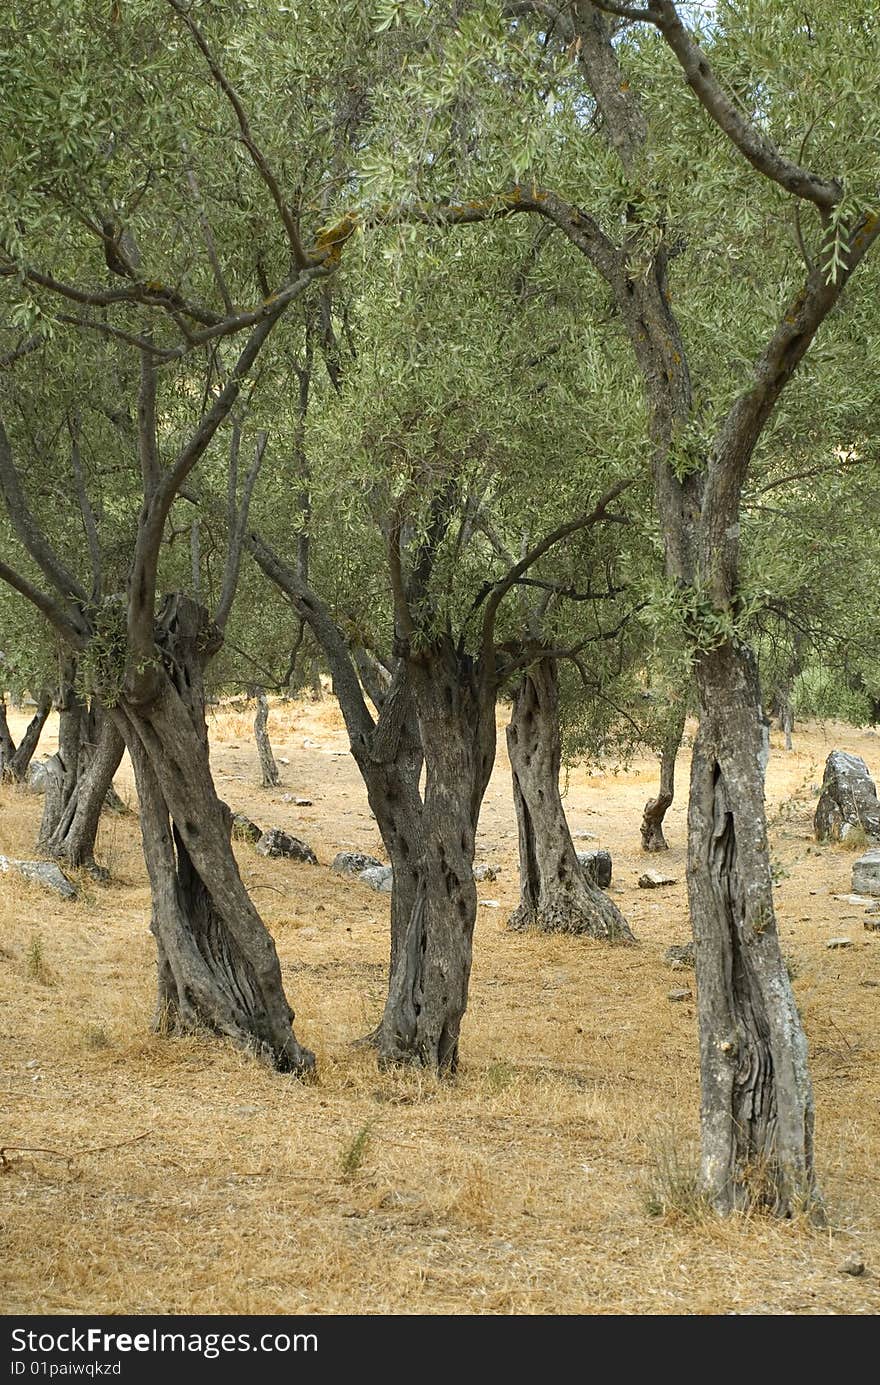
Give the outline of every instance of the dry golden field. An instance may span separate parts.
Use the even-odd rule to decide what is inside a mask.
[[[638,820],[657,770],[647,759],[614,776],[573,771],[566,798],[572,829],[611,849],[616,869],[612,893],[638,933],[639,947],[625,950],[574,938],[511,935],[503,924],[516,899],[516,837],[503,741],[483,816],[477,859],[501,864],[501,879],[481,885],[471,1003],[463,1028],[461,1072],[446,1084],[411,1072],[379,1074],[370,1053],[351,1045],[378,1017],[385,979],[388,898],[332,875],[326,865],[340,848],[382,851],[334,704],[273,707],[270,728],[285,782],[278,791],[261,791],[249,716],[228,711],[212,719],[213,760],[220,790],[235,809],[308,838],[322,866],[264,861],[247,844],[238,847],[241,870],[277,942],[299,1037],[317,1052],[321,1081],[307,1087],[214,1040],[165,1040],[149,1033],[154,975],[148,896],[135,815],[105,821],[99,852],[114,874],[107,888],[84,881],[80,900],[64,904],[35,887],[0,876],[0,1136],[8,1165],[0,1175],[0,1300],[6,1313],[874,1314],[880,1309],[880,934],[863,930],[863,910],[834,898],[848,890],[852,853],[811,842],[810,822],[825,755],[836,745],[862,755],[880,773],[880,739],[839,724],[799,729],[790,755],[774,740],[768,784],[781,934],[810,1039],[817,1105],[817,1147],[830,1227],[701,1216],[683,1194],[697,1129],[697,1053],[694,1004],[669,1002],[668,992],[694,980],[663,960],[669,943],[686,941],[683,803],[671,811],[667,857],[650,859],[680,882],[667,890],[639,891]],[[0,792],[0,852],[31,856],[42,800],[5,787]],[[840,1272],[853,1253],[867,1263],[861,1278]],[[283,802],[284,792],[313,799],[309,809]],[[850,937],[847,950],[827,950],[829,937]],[[116,783],[134,801],[126,768]]]

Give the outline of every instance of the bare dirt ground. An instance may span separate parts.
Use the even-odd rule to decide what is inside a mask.
[[[66,905],[35,887],[0,876],[0,1141],[8,1164],[0,1175],[0,1299],[7,1313],[329,1313],[874,1314],[880,1309],[880,1085],[877,1027],[880,934],[863,930],[864,909],[834,898],[848,891],[853,853],[812,844],[810,826],[824,758],[836,746],[862,755],[880,773],[880,738],[839,724],[799,728],[789,755],[775,735],[768,780],[781,936],[809,1036],[817,1105],[817,1150],[830,1228],[758,1218],[720,1221],[674,1206],[678,1169],[687,1170],[697,1129],[698,1079],[694,1004],[668,1000],[670,990],[693,986],[693,973],[670,970],[663,952],[688,936],[684,879],[684,803],[671,810],[666,856],[645,859],[638,850],[638,818],[656,780],[656,764],[641,760],[617,775],[572,771],[566,799],[571,825],[614,853],[613,895],[639,935],[637,948],[615,948],[578,938],[512,935],[503,926],[517,899],[516,838],[503,737],[481,824],[477,859],[501,864],[501,878],[481,885],[470,1007],[463,1026],[461,1072],[446,1084],[411,1072],[379,1074],[371,1054],[351,1046],[378,1018],[385,983],[388,899],[331,874],[326,866],[339,849],[383,853],[334,703],[274,707],[269,725],[285,782],[278,791],[261,791],[249,715],[227,710],[212,719],[213,760],[220,791],[235,809],[308,838],[321,866],[263,860],[248,844],[237,847],[242,873],[277,941],[298,1036],[317,1052],[321,1082],[307,1087],[214,1040],[165,1040],[149,1033],[155,977],[148,896],[135,816],[106,820],[98,846],[114,880],[103,888],[83,880],[80,900]],[[0,852],[31,857],[42,800],[5,787],[0,790]],[[636,888],[646,864],[677,877],[677,885],[651,892]],[[850,1254],[863,1258],[868,1271],[856,1278],[839,1270]],[[283,801],[285,792],[314,800],[307,809]],[[116,783],[134,801],[125,766]],[[853,942],[845,951],[825,947],[841,935]]]

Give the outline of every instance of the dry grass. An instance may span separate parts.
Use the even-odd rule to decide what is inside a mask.
[[[479,908],[470,1009],[464,1021],[461,1075],[449,1084],[419,1073],[378,1073],[371,1054],[350,1045],[376,1021],[385,983],[388,900],[331,875],[325,865],[340,848],[382,852],[335,708],[331,703],[273,709],[270,728],[285,784],[261,791],[249,711],[212,718],[213,758],[222,795],[261,824],[282,826],[311,840],[322,867],[265,861],[243,842],[237,846],[242,872],[276,938],[300,1038],[317,1050],[322,1080],[313,1087],[274,1074],[224,1044],[200,1039],[164,1040],[148,1032],[155,985],[148,896],[134,818],[107,820],[100,845],[115,874],[107,888],[85,881],[79,902],[61,903],[9,876],[0,881],[0,1051],[3,1057],[1,1143],[58,1152],[7,1151],[10,1169],[1,1176],[0,1293],[6,1312],[459,1313],[876,1313],[880,1307],[880,1074],[876,1018],[880,935],[863,932],[860,911],[833,898],[848,891],[851,854],[810,842],[811,785],[834,744],[861,754],[880,771],[878,742],[847,727],[824,727],[796,734],[793,755],[774,744],[769,783],[781,934],[810,1038],[818,1111],[817,1147],[832,1229],[707,1216],[689,1195],[689,1150],[696,1136],[698,1091],[694,1008],[666,1000],[680,980],[663,962],[665,948],[686,939],[683,803],[671,813],[664,869],[681,882],[665,891],[639,891],[638,820],[657,770],[646,760],[620,776],[572,773],[567,798],[572,827],[615,853],[615,898],[640,936],[638,949],[618,949],[575,938],[510,935],[502,924],[516,897],[516,835],[502,751],[481,825],[478,858],[501,863],[501,878],[478,889],[502,908]],[[0,852],[29,855],[38,823],[39,799],[5,788],[0,793]],[[837,1268],[852,1251],[866,1259],[868,1274],[852,1279]],[[853,947],[828,952],[825,941],[845,932]],[[310,809],[283,802],[284,792],[313,799]],[[33,938],[51,983],[34,973]]]

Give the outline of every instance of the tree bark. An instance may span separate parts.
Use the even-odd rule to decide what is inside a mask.
[[[255,691],[257,710],[254,725],[255,736],[261,768],[262,784],[263,788],[273,788],[278,786],[280,782],[278,769],[274,757],[268,733],[268,703],[264,688],[258,687]]]
[[[606,894],[586,876],[579,863],[565,815],[559,787],[561,747],[557,664],[553,658],[541,658],[527,671],[515,693],[507,737],[519,838],[520,904],[508,922],[512,929],[536,928],[542,931],[582,934],[613,942],[631,942],[635,940],[626,920]]]
[[[75,793],[79,775],[86,711],[74,685],[74,667],[68,664],[58,696],[59,723],[58,750],[46,763],[46,785],[42,818],[38,840],[38,849],[41,854],[51,855],[51,845]]]
[[[641,827],[642,849],[647,852],[660,852],[668,849],[663,830],[664,819],[674,799],[676,761],[683,737],[686,715],[686,705],[683,701],[672,709],[670,721],[660,749],[660,783],[658,795],[647,802],[644,809]]]
[[[52,696],[47,690],[40,694],[37,708],[17,748],[14,744],[7,724],[5,703],[0,700],[0,779],[16,782],[24,782],[39,741],[43,728],[52,708]]]
[[[156,642],[163,655],[164,673],[157,693],[144,705],[124,696],[112,713],[131,754],[139,796],[144,849],[152,892],[152,930],[157,940],[158,1000],[156,1023],[162,1033],[206,1029],[226,1036],[240,1046],[258,1052],[278,1069],[307,1075],[314,1067],[314,1056],[298,1044],[291,1027],[293,1015],[285,997],[276,949],[241,880],[231,846],[231,813],[217,796],[210,769],[204,707],[203,666],[219,646],[220,634],[208,621],[207,612],[185,596],[167,597],[157,625]]]
[[[76,782],[53,832],[43,846],[43,854],[66,862],[72,866],[86,869],[99,878],[107,878],[107,871],[96,864],[94,853],[101,813],[105,807],[115,808],[115,802],[121,803],[113,788],[113,778],[120,765],[125,747],[122,737],[108,714],[93,708],[97,723],[97,739],[89,753],[84,742],[81,746]]]
[[[458,654],[449,636],[441,637],[429,648],[408,659],[426,767],[426,780],[420,827],[420,852],[413,877],[415,896],[397,952],[378,1042],[381,1063],[411,1063],[444,1072],[456,1071],[460,1025],[466,1008],[477,903],[473,866],[477,818],[495,757],[495,691],[468,657]]]
[[[695,669],[700,702],[700,727],[693,753],[689,815],[688,883],[695,939],[702,1085],[702,1184],[709,1199],[721,1213],[760,1204],[783,1216],[816,1203],[813,1157],[813,1101],[804,1036],[779,944],[774,912],[763,791],[760,689],[754,656],[744,645],[729,643],[701,655]]]

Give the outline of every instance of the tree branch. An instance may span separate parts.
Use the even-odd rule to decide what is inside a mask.
[[[620,516],[609,514],[608,508],[612,502],[635,482],[636,477],[627,477],[619,480],[606,491],[590,512],[559,526],[526,553],[522,559],[511,568],[505,577],[494,584],[486,594],[488,598],[484,614],[481,646],[484,654],[491,648],[497,611],[503,598],[533,564],[558,543],[573,534],[602,522],[620,522]]]
[[[301,241],[296,220],[282,192],[280,185],[261,148],[255,140],[246,111],[236,90],[226,77],[205,37],[186,6],[179,0],[166,0],[188,28],[196,44],[205,58],[212,76],[234,111],[239,127],[241,138],[259,175],[270,192],[290,243],[295,266],[300,269],[307,268],[309,261]]]
[[[23,493],[8,437],[2,418],[0,418],[0,489],[13,527],[22,545],[49,581],[66,601],[72,601],[77,609],[87,604],[87,594],[74,575],[59,558],[36,523]]]
[[[634,10],[602,0],[593,0],[595,7],[606,12],[655,25],[678,60],[686,79],[710,117],[740,152],[761,174],[793,195],[812,202],[823,212],[829,211],[842,197],[842,185],[836,180],[824,179],[787,158],[731,100],[714,74],[705,54],[682,23],[674,0],[651,0],[647,10]]]

